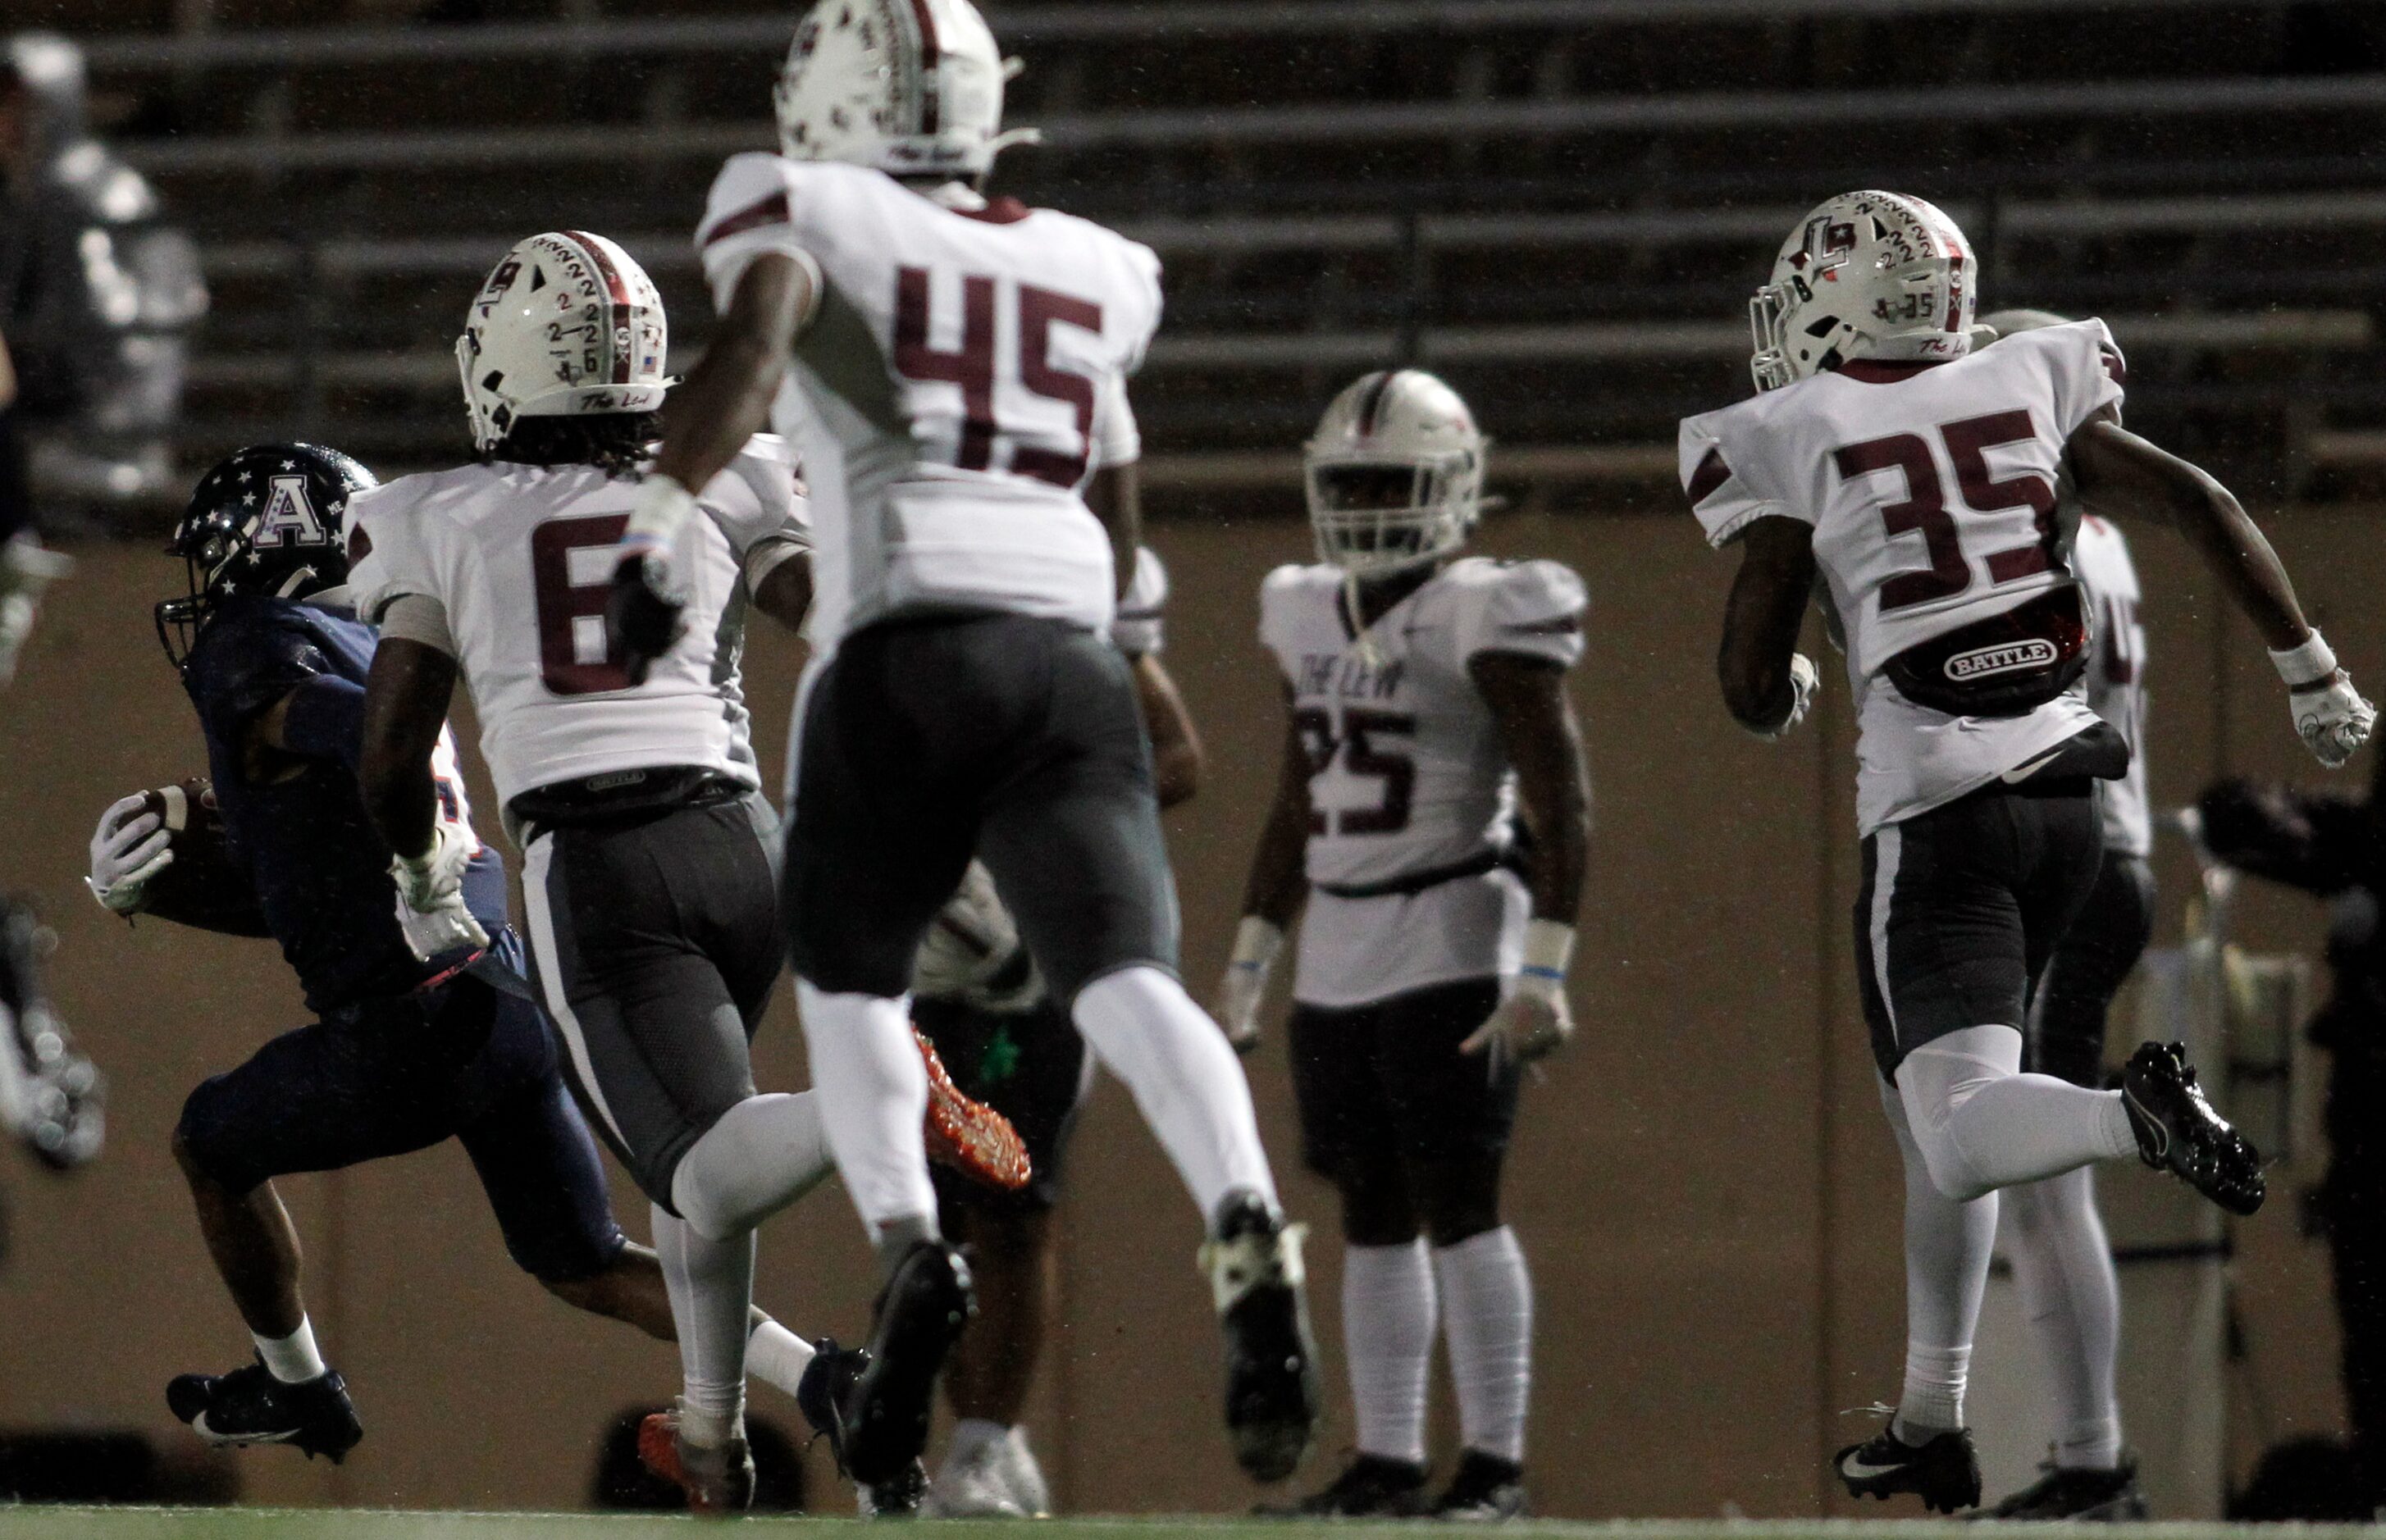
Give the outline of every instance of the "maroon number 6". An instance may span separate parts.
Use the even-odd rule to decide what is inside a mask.
[[[632,688],[622,657],[607,636],[604,621],[611,568],[607,557],[627,526],[627,513],[559,518],[536,525],[531,535],[532,570],[543,683],[557,695],[577,695]]]

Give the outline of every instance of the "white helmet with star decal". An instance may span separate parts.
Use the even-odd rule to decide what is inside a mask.
[[[472,304],[456,351],[476,448],[486,454],[504,440],[519,419],[603,413],[643,413],[659,408],[672,382],[665,376],[669,334],[663,303],[649,275],[621,246],[602,236],[575,231],[543,233],[518,244],[493,270]]]
[[[1005,83],[1019,67],[1002,56],[985,20],[970,0],[821,0],[798,25],[773,96],[783,155],[790,159],[838,161],[870,167],[894,176],[975,177],[988,170],[1000,149],[1038,138],[1034,130],[1001,131]]]
[[[1752,341],[1752,372],[1759,391],[1780,388],[1840,361],[1932,362],[1961,357],[1970,350],[1978,275],[1971,248],[1955,222],[1933,205],[1917,197],[1879,191],[1859,191],[1833,197],[1811,211],[1782,245],[1768,282],[1749,302]]]

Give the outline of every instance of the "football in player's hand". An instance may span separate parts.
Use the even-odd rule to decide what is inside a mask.
[[[253,887],[229,853],[223,820],[209,780],[194,776],[170,787],[150,790],[144,794],[144,812],[157,818],[168,834],[173,859],[146,884],[144,906],[147,910],[185,922],[233,928],[229,922],[244,920],[254,908]]]

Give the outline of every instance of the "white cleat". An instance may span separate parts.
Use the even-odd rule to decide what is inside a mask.
[[[1002,1435],[955,1439],[919,1510],[923,1517],[951,1519],[1022,1518],[1029,1511],[1014,1499],[1007,1470],[1014,1429]]]

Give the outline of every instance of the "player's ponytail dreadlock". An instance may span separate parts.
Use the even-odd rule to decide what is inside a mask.
[[[609,478],[626,479],[636,476],[661,433],[657,412],[603,413],[567,417],[524,417],[517,419],[504,437],[481,453],[481,463],[508,462],[548,467],[587,465],[602,470]]]

